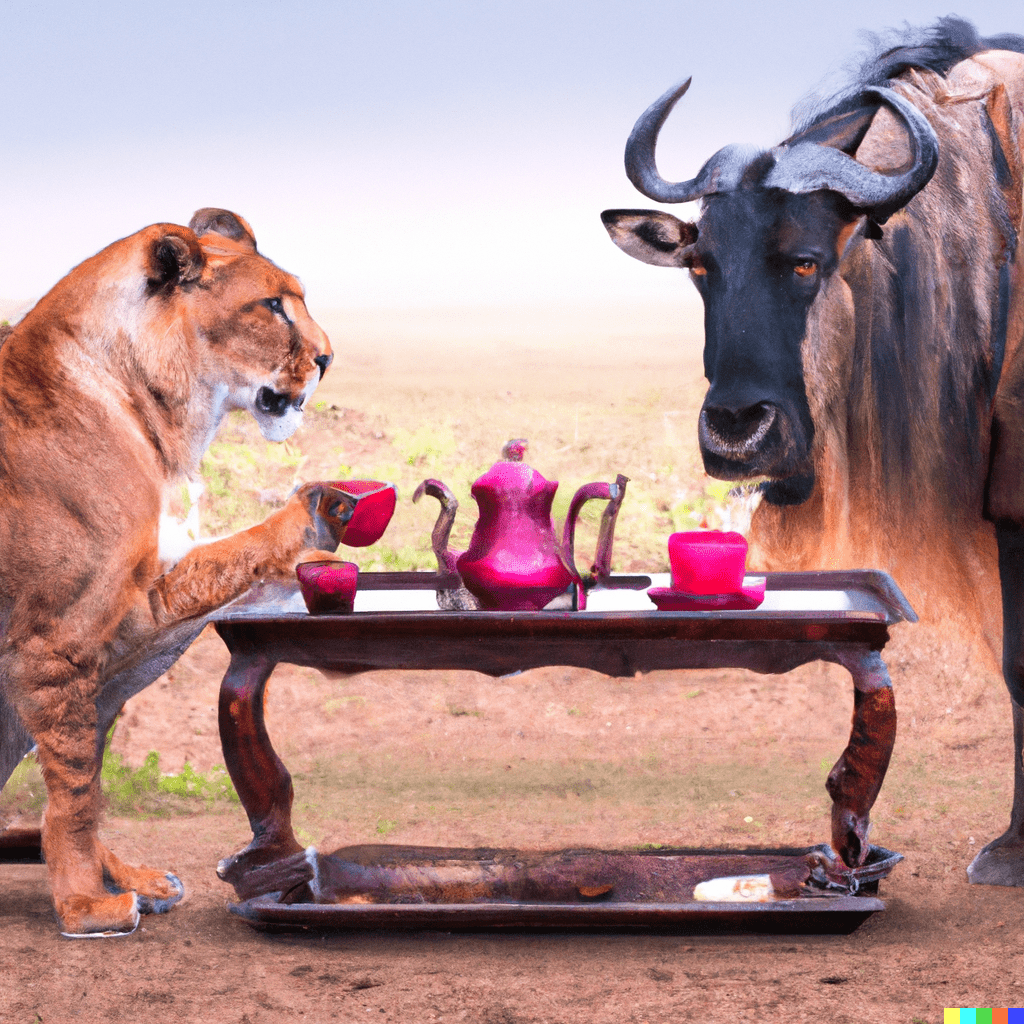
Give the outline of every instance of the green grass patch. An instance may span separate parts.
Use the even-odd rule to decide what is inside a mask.
[[[449,703],[447,707],[448,714],[454,717],[462,717],[469,716],[483,718],[484,714],[481,711],[464,707],[460,705]]]
[[[451,464],[451,457],[455,454],[457,446],[452,428],[448,425],[420,424],[411,430],[400,427],[394,431],[391,441],[393,447],[400,452],[407,466],[412,466],[433,472]]]
[[[108,750],[105,754],[101,774],[101,784],[108,811],[116,815],[190,813],[202,807],[208,809],[218,802],[238,803],[239,799],[228,774],[222,766],[215,766],[207,773],[197,771],[187,761],[179,773],[164,773],[160,771],[159,754],[154,751],[149,752],[142,766],[137,769],[125,764],[121,756]]]
[[[46,804],[46,791],[40,767],[34,755],[29,755],[18,764],[0,793],[0,811],[6,815],[39,814]]]
[[[160,771],[159,754],[153,750],[148,754],[142,766],[135,768],[124,763],[122,756],[109,750],[109,737],[101,770],[101,788],[108,813],[121,816],[187,814],[209,809],[218,803],[239,804],[239,799],[227,772],[222,766],[215,766],[208,772],[199,771],[186,762],[180,772],[168,773]],[[7,814],[39,814],[46,805],[46,790],[39,764],[34,755],[29,755],[17,766],[0,794],[0,810]]]

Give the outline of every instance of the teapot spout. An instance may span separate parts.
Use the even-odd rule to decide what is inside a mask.
[[[452,553],[449,549],[449,540],[459,504],[451,490],[441,481],[430,478],[422,482],[413,494],[412,501],[416,504],[426,494],[437,499],[441,507],[431,535],[432,547],[437,561],[439,574],[455,573],[455,564],[458,553]]]

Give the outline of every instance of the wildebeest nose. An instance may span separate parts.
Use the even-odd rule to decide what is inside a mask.
[[[320,378],[322,378],[333,359],[333,354],[322,354],[322,355],[315,357],[313,361],[320,368]]]
[[[720,406],[705,406],[700,417],[699,430],[702,446],[723,455],[734,456],[746,456],[756,451],[775,421],[777,413],[775,406],[764,402],[736,410]]]

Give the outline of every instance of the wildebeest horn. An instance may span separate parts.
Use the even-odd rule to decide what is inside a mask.
[[[723,148],[708,161],[695,178],[680,182],[669,182],[660,176],[655,161],[655,148],[660,129],[677,102],[688,91],[692,78],[669,90],[646,110],[637,121],[626,144],[625,159],[627,176],[637,189],[648,198],[665,203],[678,203],[692,201],[708,194],[731,191],[738,185],[740,178],[748,163],[760,151],[751,147],[735,145]]]
[[[903,173],[889,174],[873,171],[838,149],[807,141],[775,149],[776,163],[762,184],[799,193],[828,189],[842,194],[856,207],[872,211],[872,218],[880,223],[903,205],[930,180],[938,162],[938,141],[933,129],[921,112],[893,90],[877,86],[863,91],[864,99],[872,97],[890,106],[907,127],[913,154],[912,166]],[[661,96],[639,118],[627,142],[625,162],[628,177],[641,193],[653,200],[666,203],[688,202],[710,194],[734,191],[758,150],[742,146],[727,146],[714,155],[693,179],[671,183],[660,176],[655,161],[656,141],[661,128],[676,103],[689,90],[690,78]]]
[[[762,184],[798,193],[827,189],[843,194],[855,207],[871,211],[872,219],[882,222],[908,202],[931,178],[937,166],[939,153],[938,139],[929,122],[918,109],[893,90],[881,87],[865,89],[861,97],[878,99],[893,109],[907,129],[913,155],[910,167],[905,172],[890,174],[873,171],[838,149],[811,142],[801,142],[775,150],[776,163]]]

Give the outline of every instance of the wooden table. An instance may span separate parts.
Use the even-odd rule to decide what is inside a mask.
[[[837,663],[849,671],[854,685],[851,739],[825,782],[833,802],[831,828],[833,848],[851,868],[867,858],[869,813],[884,778],[895,739],[896,715],[890,679],[881,655],[893,623],[917,618],[890,577],[877,571],[767,573],[766,603],[755,611],[671,612],[632,609],[528,612],[358,611],[348,615],[316,616],[307,614],[295,587],[277,585],[259,588],[212,617],[232,656],[220,690],[219,720],[225,763],[250,821],[253,838],[244,849],[220,862],[217,873],[242,893],[246,872],[301,851],[291,825],[292,778],[273,748],[263,720],[266,682],[279,662],[350,673],[378,669],[469,669],[497,677],[540,666],[561,665],[591,669],[617,677],[663,669],[739,667],[765,673],[781,673],[815,660]],[[366,574],[360,576],[360,593],[433,590],[437,579],[431,574]],[[601,608],[600,593],[593,593],[589,608]]]

